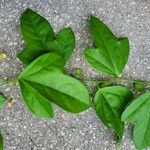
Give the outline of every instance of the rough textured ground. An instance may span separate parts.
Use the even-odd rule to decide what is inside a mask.
[[[116,35],[129,37],[132,51],[129,60],[129,62],[124,71],[124,77],[132,77],[138,79],[150,80],[150,5],[150,1],[146,0],[0,0],[0,51],[7,53],[7,58],[2,62],[0,62],[0,75],[7,77],[15,76],[19,73],[23,66],[16,58],[16,54],[25,46],[20,35],[19,26],[19,18],[22,12],[28,7],[39,12],[42,15],[51,22],[56,32],[64,26],[71,26],[75,32],[77,43],[75,51],[67,66],[70,71],[75,67],[81,67],[87,76],[104,76],[97,73],[91,68],[89,66],[82,56],[83,49],[91,45],[92,43],[88,29],[88,19],[90,14],[94,14],[106,22]],[[18,87],[2,86],[0,90],[4,92],[6,95],[14,98],[16,102],[12,108],[4,106],[0,112],[0,128],[5,138],[5,150],[111,150],[115,149],[115,141],[112,135],[103,125],[96,116],[92,108],[91,109],[80,114],[76,115],[69,114],[58,108],[55,109],[55,117],[51,120],[37,119],[28,112],[22,101]],[[135,149],[130,138],[129,130],[126,130],[124,142],[123,143],[121,149],[126,150],[130,150]]]

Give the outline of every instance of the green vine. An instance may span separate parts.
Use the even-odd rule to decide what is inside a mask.
[[[95,69],[110,76],[105,79],[101,79],[85,77],[81,68],[75,68],[73,74],[66,74],[64,67],[72,53],[75,46],[75,37],[71,28],[65,28],[54,34],[53,28],[46,19],[30,9],[27,9],[22,15],[20,24],[21,32],[25,41],[26,46],[17,56],[26,66],[18,77],[11,79],[7,79],[0,76],[0,86],[6,85],[13,86],[20,86],[23,99],[29,111],[34,115],[40,118],[51,118],[54,116],[52,103],[58,106],[68,112],[73,113],[79,113],[93,106],[97,115],[103,123],[115,133],[118,143],[121,143],[124,131],[124,127],[125,121],[134,125],[133,138],[136,148],[142,149],[150,146],[150,90],[150,82],[148,81],[124,78],[121,75],[129,57],[130,49],[128,38],[117,38],[112,32],[102,21],[95,17],[91,16],[89,23],[91,33],[94,41],[94,46],[91,48],[84,49],[84,56],[89,64]],[[90,95],[89,91],[86,86],[87,81],[95,85],[95,91]],[[135,99],[132,91],[137,92],[140,96]],[[1,93],[0,99],[3,103],[4,99]],[[3,143],[1,139],[1,146]]]
[[[149,89],[150,87],[150,83],[149,81],[141,80],[131,79],[123,78],[119,77],[121,78],[115,78],[111,77],[110,79],[110,77],[107,79],[101,79],[95,78],[81,77],[77,76],[74,74],[69,74],[75,78],[80,80],[80,81],[85,83],[86,82],[90,82],[94,84],[96,84],[103,87],[111,85],[115,85],[127,83],[128,85],[131,84],[129,85],[134,85],[134,83],[139,83],[143,84],[143,87],[141,88],[146,89],[144,88]],[[1,75],[0,77],[0,85],[2,85],[17,86],[18,84],[18,77],[20,76],[18,76],[13,79],[9,79],[3,78]]]

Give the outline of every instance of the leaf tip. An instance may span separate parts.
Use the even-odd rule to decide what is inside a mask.
[[[90,20],[97,19],[94,15],[91,15],[90,18]]]
[[[34,12],[32,9],[28,8],[23,12],[25,13]]]

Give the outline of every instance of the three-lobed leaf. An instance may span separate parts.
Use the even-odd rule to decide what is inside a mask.
[[[128,122],[134,125],[133,136],[133,140],[135,144],[136,148],[141,149],[145,148],[149,146],[150,146],[150,92],[147,92],[145,93],[134,100],[126,109],[123,113],[122,115],[122,119],[124,122]]]
[[[71,77],[66,75],[61,72],[59,67],[57,67],[58,63],[61,61],[57,61],[55,66],[55,60],[53,63],[45,60],[51,60],[54,58],[54,54],[50,53],[51,54],[46,54],[41,56],[34,61],[24,69],[19,78],[19,81],[24,100],[28,108],[36,115],[40,117],[42,116],[43,117],[49,115],[50,115],[51,118],[53,114],[52,112],[51,103],[54,103],[65,110],[74,113],[80,112],[90,107],[90,103],[89,94],[87,88],[79,81]],[[45,110],[49,109],[49,112],[45,111]],[[58,56],[61,58],[60,56],[56,54],[58,58]]]
[[[59,54],[66,62],[72,53],[75,46],[75,39],[74,34],[71,28],[65,28],[59,32],[58,33],[56,36],[51,26],[46,19],[45,19],[37,13],[31,10],[32,9],[27,9],[23,14],[21,18],[21,23],[20,25],[22,34],[26,44],[26,46],[23,50],[23,51],[18,54],[18,58],[23,62],[26,64],[28,64],[30,63],[38,57],[45,53],[50,52],[55,52]]]
[[[126,88],[121,86],[109,86],[111,87],[106,87],[99,89],[96,93],[96,94],[94,98],[94,107],[96,112],[98,116],[105,125],[109,128],[113,130],[119,139],[120,140],[122,139],[124,128],[124,124],[121,120],[121,116],[124,109],[127,104],[133,97],[132,93]]]
[[[120,38],[118,39],[110,30],[104,23],[97,18],[93,16],[91,16],[90,23],[90,28],[94,41],[94,46],[95,48],[86,49],[84,52],[84,54],[88,62],[96,69],[105,73],[116,76],[119,76],[125,66],[126,63],[128,59],[129,53],[129,42],[127,38]]]

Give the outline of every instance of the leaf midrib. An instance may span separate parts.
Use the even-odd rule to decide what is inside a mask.
[[[39,30],[37,33],[36,30],[37,32],[35,24],[30,15],[28,15],[31,23],[32,23],[32,24],[34,28],[34,30],[35,32],[38,37],[39,40],[40,38],[41,45],[46,48],[44,42],[41,38],[39,34]],[[34,15],[35,17],[35,14]],[[41,16],[40,15],[40,17],[41,17]],[[41,21],[41,18],[40,19]],[[39,19],[38,18],[38,20],[39,20]],[[46,38],[47,38],[47,37],[46,36]]]
[[[111,68],[110,68],[101,62],[90,55],[86,53],[84,54],[89,55],[87,56],[91,58],[95,60],[97,60],[95,61],[99,63],[108,69],[109,71],[109,73],[110,71],[113,76],[115,74],[116,75]]]
[[[48,88],[52,89],[60,93],[64,93],[63,94],[68,96],[79,102],[84,104],[88,106],[88,104],[78,98],[71,96],[73,95],[67,95],[69,94],[62,92],[64,91],[57,91],[59,90],[51,86],[43,85],[43,84],[32,81],[26,79],[22,79],[27,82],[36,84],[47,87]],[[31,86],[32,86],[32,85],[31,84]],[[35,89],[36,89],[36,88],[35,87]],[[52,99],[53,99],[53,98],[52,97]],[[53,101],[53,103],[54,103],[54,102]]]

